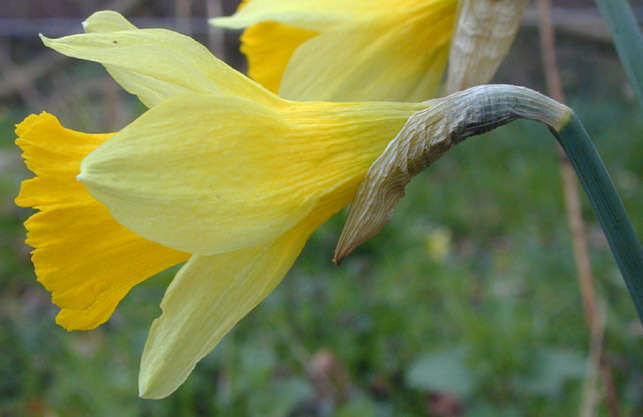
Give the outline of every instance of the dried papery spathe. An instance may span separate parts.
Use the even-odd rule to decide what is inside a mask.
[[[334,262],[339,263],[357,246],[374,236],[389,222],[396,204],[404,195],[405,187],[413,177],[439,158],[454,145],[468,137],[483,133],[519,118],[541,121],[558,131],[572,112],[569,108],[530,89],[506,85],[485,85],[472,88],[441,98],[428,101],[426,109],[415,113],[370,168],[365,179],[360,185],[334,254]]]
[[[450,46],[447,85],[447,93],[453,93],[473,86],[487,83],[491,80],[512,44],[522,19],[523,12],[527,4],[527,0],[461,0],[459,6],[457,24]]]

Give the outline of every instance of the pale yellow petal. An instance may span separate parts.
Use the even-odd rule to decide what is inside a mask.
[[[137,234],[175,249],[197,254],[208,255],[259,245],[275,239],[307,216],[322,196],[347,183],[358,183],[368,167],[413,112],[424,105],[388,103],[353,104],[321,103],[283,103],[271,108],[237,97],[189,95],[169,99],[151,109],[83,160],[80,177],[94,197],[106,204],[115,218]]]
[[[300,100],[331,100],[335,101],[374,100],[423,101],[434,96],[441,80],[445,65],[456,11],[456,2],[452,0],[433,0],[411,9],[397,10],[367,21],[353,22],[332,28],[305,42],[294,52],[283,76],[279,94],[286,98]]]
[[[111,136],[79,133],[63,128],[54,116],[44,113],[30,116],[16,127],[17,143],[22,149],[26,164],[37,176],[23,182],[15,203],[24,207],[32,207],[40,210],[26,221],[27,244],[33,247],[32,258],[37,278],[52,294],[52,302],[62,308],[55,321],[68,330],[93,328],[108,320],[118,303],[134,285],[158,272],[187,259],[188,255],[146,240],[132,233],[113,219],[105,206],[91,197],[83,185],[76,180],[82,158]]]
[[[317,0],[251,0],[244,3],[233,16],[219,17],[211,19],[210,23],[216,26],[238,29],[245,28],[260,22],[270,21],[277,22],[311,30],[319,31],[332,25],[356,18],[361,14],[367,13],[375,8],[379,9],[378,4],[383,3],[390,4],[390,1],[375,0],[369,1]]]
[[[181,269],[168,288],[161,304],[162,315],[153,322],[143,353],[139,378],[139,394],[145,398],[164,398],[183,383],[198,362],[213,349],[226,333],[265,298],[279,283],[295,261],[307,239],[317,225],[306,222],[276,240],[261,246],[212,256],[195,256]]]
[[[355,0],[351,1],[339,0],[245,0],[241,4],[234,15],[210,19],[210,23],[216,26],[238,29],[246,28],[258,23],[271,21],[320,32],[337,25],[349,22],[367,21],[373,18],[390,15],[392,13],[407,13],[409,16],[419,8],[427,5],[431,6],[442,1],[456,2],[456,0]]]
[[[129,92],[138,96],[141,101],[150,108],[164,99],[189,92],[206,93],[225,93],[253,99],[261,102],[274,100],[273,94],[233,69],[212,55],[207,48],[189,37],[164,29],[133,29],[81,34],[55,39],[42,38],[45,45],[61,53],[71,57],[102,63],[118,83]],[[99,16],[89,19],[88,28],[98,30],[119,27],[112,14],[109,23]]]
[[[278,92],[282,76],[288,62],[296,48],[304,42],[317,34],[316,32],[298,28],[274,22],[263,22],[254,25],[245,30],[241,38],[241,51],[246,55],[248,63],[248,75],[268,89],[276,93]]]
[[[82,23],[84,29],[86,33],[103,32],[110,32],[126,30],[135,30],[138,28],[116,11],[100,11],[94,13]]]
[[[105,203],[118,221],[142,236],[170,247],[192,253],[213,254],[257,245],[276,238],[302,220],[314,206],[316,200],[304,195],[286,196],[280,186],[281,175],[269,171],[271,152],[266,146],[268,141],[274,143],[284,136],[287,127],[277,114],[251,101],[229,97],[193,95],[170,99],[153,108],[112,138],[83,161],[81,179],[95,198]]]

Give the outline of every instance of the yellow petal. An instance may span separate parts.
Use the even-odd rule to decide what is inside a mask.
[[[216,26],[238,29],[245,28],[260,22],[270,21],[277,22],[315,31],[320,31],[329,26],[355,18],[361,14],[367,13],[375,8],[379,9],[378,5],[382,3],[390,5],[391,0],[352,1],[336,0],[250,0],[241,5],[233,16],[219,17],[211,19],[210,23]]]
[[[358,183],[372,162],[413,112],[426,106],[400,103],[341,104],[333,103],[289,103],[284,101],[272,108],[236,97],[187,95],[166,100],[153,108],[102,145],[83,161],[80,178],[94,197],[107,205],[116,219],[139,235],[173,248],[187,252],[208,255],[260,245],[273,240],[297,224],[310,213],[321,197],[346,184]]]
[[[260,22],[271,21],[316,31],[321,31],[334,25],[362,19],[367,20],[375,15],[385,15],[406,10],[412,10],[420,6],[433,3],[437,0],[355,0],[351,1],[339,0],[244,0],[239,6],[235,14],[231,16],[218,17],[210,19],[210,24],[233,29],[242,29]]]
[[[246,55],[248,62],[248,75],[273,92],[278,92],[282,76],[288,62],[296,48],[304,42],[317,34],[316,32],[273,22],[263,22],[254,25],[245,30],[241,38],[241,51]]]
[[[274,241],[261,246],[212,256],[195,256],[181,269],[168,288],[161,303],[162,315],[153,322],[143,353],[139,378],[139,394],[145,398],[164,398],[184,382],[198,361],[210,352],[230,329],[264,299],[278,284],[292,265],[317,224],[306,222]]]
[[[417,101],[426,100],[434,96],[443,74],[456,10],[456,2],[452,0],[433,0],[409,9],[397,9],[370,19],[347,23],[330,29],[305,42],[294,52],[282,78],[280,93],[282,97],[299,100],[329,100],[338,101],[361,100],[384,100]]]
[[[93,61],[103,64],[113,77],[127,91],[138,96],[141,101],[150,108],[164,99],[189,92],[206,93],[226,93],[249,98],[258,101],[270,101],[274,99],[273,94],[228,66],[210,53],[208,49],[191,38],[172,31],[161,29],[137,29],[100,32],[95,31],[121,27],[126,19],[114,17],[114,12],[107,16],[103,15],[94,15],[88,19],[87,27],[95,32],[52,39],[41,36],[45,45],[67,56]]]
[[[343,104],[339,103],[292,103],[286,108],[280,109],[280,116],[290,128],[284,137],[263,144],[266,138],[254,137],[252,144],[265,152],[272,150],[261,163],[271,163],[272,167],[266,177],[274,176],[287,190],[281,198],[287,198],[293,195],[314,195],[316,202],[310,214],[297,225],[275,239],[257,246],[210,256],[194,256],[179,272],[168,289],[161,304],[163,313],[152,325],[144,350],[139,378],[139,392],[143,398],[162,398],[173,392],[188,376],[198,361],[210,352],[227,332],[274,289],[294,262],[311,233],[331,215],[349,203],[368,168],[385,147],[389,137],[397,132],[410,114],[425,105],[390,103]],[[256,124],[248,127],[253,133],[261,129]]]
[[[118,303],[134,285],[162,270],[187,259],[188,255],[167,248],[139,237],[116,222],[110,215],[106,207],[91,197],[82,184],[76,180],[82,158],[111,136],[79,133],[63,128],[54,116],[43,113],[27,117],[16,129],[17,143],[22,149],[26,165],[38,176],[23,182],[16,204],[41,210],[26,221],[25,225],[28,231],[27,244],[33,247],[32,258],[38,280],[52,293],[52,301],[62,308],[55,321],[68,330],[93,328],[108,320]]]

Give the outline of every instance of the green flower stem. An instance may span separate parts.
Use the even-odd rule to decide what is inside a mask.
[[[573,166],[588,197],[596,213],[638,312],[640,319],[643,323],[643,250],[630,222],[622,202],[612,182],[602,161],[582,124],[573,112],[568,122],[558,131],[552,130]]]
[[[637,22],[630,6],[626,0],[595,0],[597,5],[609,27],[612,36],[619,56],[641,106],[643,106],[643,37]]]

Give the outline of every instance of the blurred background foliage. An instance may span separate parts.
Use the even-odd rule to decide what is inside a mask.
[[[35,280],[21,224],[32,212],[12,204],[21,180],[30,177],[13,142],[13,125],[32,112],[48,111],[58,115],[66,126],[91,132],[117,130],[145,110],[142,105],[122,91],[98,65],[57,56],[38,43],[37,32],[56,36],[80,31],[80,21],[97,9],[113,8],[131,17],[142,26],[165,26],[192,34],[237,68],[244,69],[235,34],[207,28],[205,17],[234,11],[237,1],[143,0],[3,0],[0,15],[0,416],[174,416],[349,417],[378,416],[577,416],[588,374],[588,333],[583,317],[553,140],[543,126],[519,121],[457,147],[413,181],[390,226],[337,267],[329,263],[345,214],[337,214],[312,237],[295,266],[275,292],[233,330],[175,394],[161,401],[141,400],[136,396],[138,361],[150,322],[160,313],[158,303],[175,270],[168,271],[134,288],[108,323],[93,331],[68,333],[53,322],[56,311],[47,293]],[[639,236],[643,235],[643,118],[598,15],[590,0],[554,1],[560,68],[569,103],[584,121],[612,175]],[[602,375],[596,416],[643,416],[643,330],[587,199],[583,199],[597,290],[604,321],[604,358],[612,369],[611,378]],[[494,81],[518,84],[545,91],[534,10],[530,7],[513,49]],[[618,408],[609,409],[607,398]]]

